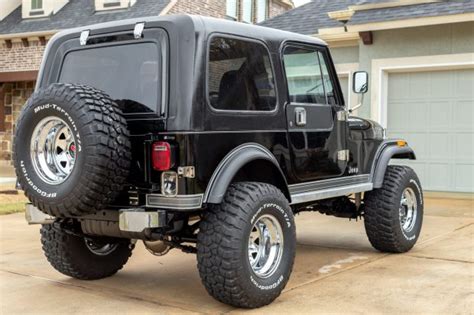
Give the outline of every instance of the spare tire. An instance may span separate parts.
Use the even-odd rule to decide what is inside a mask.
[[[121,111],[115,102],[104,92],[88,86],[69,84],[53,84],[46,88],[37,90],[27,102],[22,111],[17,123],[13,149],[14,164],[19,183],[32,204],[45,213],[58,217],[71,217],[92,214],[104,208],[117,197],[126,181],[129,172],[131,156],[131,146],[126,122]]]

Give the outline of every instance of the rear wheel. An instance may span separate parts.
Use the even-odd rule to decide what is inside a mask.
[[[221,204],[212,206],[205,214],[200,226],[197,248],[198,267],[202,281],[210,295],[224,303],[239,307],[254,308],[269,304],[280,295],[288,280],[291,273],[294,260],[296,243],[295,226],[292,211],[285,196],[275,187],[268,184],[252,182],[241,182],[230,186]]]
[[[394,166],[392,165],[387,168],[382,188],[366,193],[364,200],[365,207],[364,212],[365,226],[368,238],[374,248],[383,252],[388,252],[401,253],[410,250],[416,242],[420,234],[423,218],[423,197],[420,183],[418,178],[413,169],[405,166]]]
[[[52,266],[61,273],[74,278],[84,280],[91,280],[104,278],[113,275],[125,265],[132,253],[133,245],[128,239],[116,239],[93,236],[80,236],[63,227],[59,222],[41,226],[41,237],[42,247],[46,257]]]

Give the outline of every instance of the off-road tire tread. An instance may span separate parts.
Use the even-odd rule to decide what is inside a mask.
[[[279,189],[270,184],[254,182],[238,182],[230,186],[221,204],[211,205],[205,213],[201,223],[197,246],[198,268],[202,282],[209,294],[221,302],[234,306],[244,308],[255,308],[269,304],[280,294],[288,279],[285,279],[280,291],[267,293],[263,292],[257,296],[249,296],[240,282],[235,272],[244,267],[238,255],[240,243],[240,239],[236,240],[247,224],[242,215],[251,213],[256,203],[264,196],[270,196],[284,203],[288,203],[287,199]],[[294,252],[289,266],[291,271],[294,261]]]
[[[84,146],[87,142],[94,144],[86,149],[93,153],[84,157],[86,159],[82,173],[82,180],[75,188],[73,193],[66,198],[49,203],[44,203],[35,193],[28,189],[28,185],[21,173],[21,169],[16,154],[16,145],[25,145],[14,140],[13,153],[13,160],[15,164],[16,173],[21,185],[32,204],[44,212],[57,217],[65,217],[78,216],[95,213],[110,204],[117,197],[126,181],[129,171],[131,160],[131,145],[126,121],[118,105],[104,92],[89,86],[81,85],[55,83],[44,89],[40,89],[31,96],[22,111],[29,111],[40,100],[55,96],[67,99],[76,115],[87,122],[79,131]],[[22,125],[25,115],[21,115],[17,124],[17,134]],[[87,137],[91,141],[84,141]]]
[[[60,229],[56,224],[42,225],[40,230],[42,247],[44,254],[51,265],[58,271],[68,276],[82,280],[93,280],[105,278],[113,275],[119,271],[125,265],[132,253],[133,245],[120,246],[113,252],[108,255],[113,255],[113,259],[109,260],[108,264],[92,264],[87,261],[87,257],[80,259],[74,259],[71,255],[71,242],[75,242],[74,238],[78,238],[78,236],[72,235]]]
[[[364,199],[364,222],[367,235],[372,246],[376,249],[383,252],[398,253],[402,253],[408,251],[412,246],[410,246],[400,238],[396,230],[399,224],[398,211],[394,212],[394,208],[398,209],[400,202],[401,185],[406,177],[418,179],[413,169],[407,166],[389,165],[386,170],[382,187],[366,193]]]

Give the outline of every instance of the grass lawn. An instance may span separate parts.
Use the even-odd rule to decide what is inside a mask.
[[[25,202],[17,202],[15,203],[1,203],[0,206],[0,215],[13,214],[11,213],[24,212],[25,210]]]
[[[10,193],[15,190],[14,184],[2,184],[0,187],[0,215],[2,215],[20,212],[24,212],[25,208],[25,205],[28,201],[21,190],[16,194]]]

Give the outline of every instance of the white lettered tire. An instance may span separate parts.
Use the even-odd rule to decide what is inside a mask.
[[[212,206],[206,212],[200,226],[197,248],[198,267],[202,281],[210,295],[222,302],[233,306],[247,308],[256,308],[269,304],[278,297],[288,281],[293,267],[296,245],[296,235],[293,214],[288,201],[280,190],[274,186],[265,183],[249,182],[239,182],[230,186],[221,204]]]
[[[17,124],[13,152],[13,159],[18,180],[27,197],[40,210],[56,217],[69,217],[90,214],[102,209],[117,197],[129,173],[131,150],[127,125],[117,104],[104,92],[87,86],[68,84],[53,84],[47,88],[36,91],[31,97],[23,109]]]

